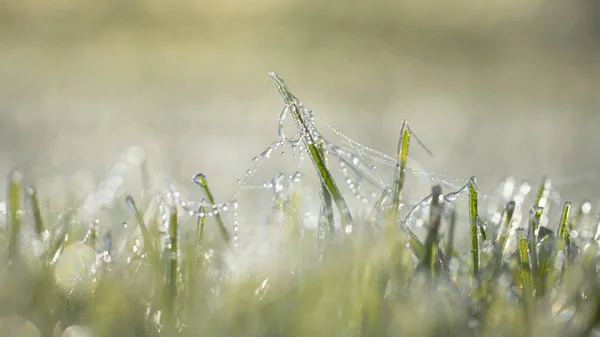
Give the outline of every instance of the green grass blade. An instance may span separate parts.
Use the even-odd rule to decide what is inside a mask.
[[[538,240],[537,235],[543,211],[543,208],[535,208],[531,212],[528,230],[528,239],[529,251],[531,263],[531,267],[532,277],[534,282],[534,286],[536,290],[539,288],[541,281],[537,249],[538,245]]]
[[[177,207],[172,207],[169,223],[169,242],[167,246],[168,257],[167,260],[168,265],[166,281],[166,292],[167,308],[170,318],[172,318],[175,312],[175,305],[178,293],[178,283],[179,263],[178,248],[179,244],[178,237],[178,217]]]
[[[571,209],[571,202],[567,201],[564,205],[558,230],[558,234],[557,239],[562,240],[562,244],[564,244],[565,248],[565,264],[567,264],[569,260],[570,248],[571,241],[569,225],[569,220]],[[558,251],[558,246],[556,250]]]
[[[9,175],[8,200],[9,238],[8,247],[9,245],[9,258],[12,262],[17,258],[20,249],[19,244],[21,228],[20,209],[20,196],[22,176],[21,171],[14,171]]]
[[[533,286],[533,280],[531,270],[532,266],[531,265],[529,247],[526,236],[523,229],[517,229],[517,237],[519,256],[520,266],[521,282],[522,294],[525,305],[525,309],[529,310],[530,303],[533,298],[534,291]]]
[[[469,185],[469,214],[471,233],[471,243],[472,265],[473,273],[475,276],[479,274],[480,266],[480,250],[479,252],[480,243],[478,231],[478,194],[476,185],[476,181],[475,177],[471,177]]]
[[[133,197],[129,195],[126,198],[126,202],[129,207],[133,212],[135,216],[141,231],[145,249],[156,279],[156,280],[160,286],[164,283],[161,272],[159,261],[159,256],[155,247],[154,242],[147,227],[142,214],[138,208],[135,202]]]
[[[439,240],[438,238],[441,222],[441,218],[443,206],[443,199],[441,185],[435,185],[432,189],[432,200],[430,208],[430,217],[428,234],[424,245],[425,251],[424,256],[420,263],[420,269],[430,269],[432,280],[435,276],[436,254]]]
[[[407,164],[410,139],[411,134],[408,125],[408,121],[404,120],[401,127],[400,136],[397,149],[397,159],[394,176],[393,190],[392,211],[391,219],[395,222],[391,223],[395,226],[399,223],[399,211],[401,203],[402,191],[405,179],[405,172]]]
[[[31,204],[34,220],[35,232],[39,240],[42,238],[42,234],[44,230],[43,222],[41,214],[40,206],[38,197],[37,192],[33,186],[27,186],[26,191],[28,196]]]
[[[316,145],[318,140],[315,136],[308,124],[299,110],[299,101],[291,92],[282,79],[277,76],[274,72],[270,72],[269,74],[285,103],[291,110],[294,118],[299,126],[303,130],[302,133],[304,142],[307,147],[311,160],[317,171],[321,183],[326,186],[334,201],[341,215],[342,226],[352,226],[354,223],[352,216],[345,200],[342,194],[337,186],[333,177],[326,165],[324,158],[319,151]]]
[[[321,181],[320,193],[321,191],[321,201],[320,218],[324,225],[327,227],[330,234],[335,234],[335,226],[333,210],[332,197],[326,185]],[[321,156],[325,159],[325,150],[323,147],[323,143],[321,140],[318,145],[318,149]],[[319,230],[323,230],[320,227]]]
[[[201,186],[209,203],[213,206],[215,205],[215,201],[212,193],[207,182],[205,175],[200,173],[193,177],[193,182]],[[230,235],[225,225],[219,212],[215,214],[215,218],[220,231],[221,235],[226,243],[230,243]]]

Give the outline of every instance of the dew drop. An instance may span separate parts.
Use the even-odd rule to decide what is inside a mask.
[[[134,200],[132,196],[130,195],[129,194],[126,198],[126,202],[129,208],[135,213],[137,213],[137,208]]]
[[[192,179],[193,182],[199,185],[204,186],[205,184],[205,175],[201,173],[197,173]]]
[[[351,158],[352,164],[354,165],[358,165],[359,161],[359,158],[358,157],[353,155]]]
[[[346,234],[348,234],[352,233],[353,229],[353,226],[349,224],[347,225],[346,225],[344,230]]]
[[[123,228],[127,228],[128,226],[127,222],[122,222],[122,226]]]

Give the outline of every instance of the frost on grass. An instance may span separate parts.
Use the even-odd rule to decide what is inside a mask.
[[[274,133],[275,141],[253,158],[234,195],[226,197],[211,189],[210,178],[198,172],[184,185],[165,177],[150,177],[143,148],[131,147],[97,186],[88,175],[83,174],[75,181],[86,188],[73,205],[57,211],[46,208],[33,187],[23,187],[20,175],[10,175],[8,201],[0,204],[0,252],[6,264],[0,271],[2,303],[24,303],[44,334],[62,324],[58,335],[92,333],[98,336],[112,336],[142,326],[143,335],[194,335],[201,329],[211,335],[349,335],[376,336],[399,330],[409,335],[442,335],[441,328],[459,335],[493,335],[519,331],[529,335],[541,335],[558,325],[589,333],[598,297],[597,271],[600,233],[600,219],[593,214],[589,201],[575,207],[561,199],[551,179],[534,185],[508,177],[489,195],[477,190],[475,178],[455,178],[429,172],[407,157],[409,140],[413,139],[411,151],[429,151],[404,122],[396,151],[381,152],[357,142],[315,116],[275,73],[270,74],[284,102]],[[0,328],[28,327],[29,320],[3,315]],[[278,158],[287,162],[293,169],[274,171],[270,165]],[[408,186],[417,180],[428,187],[423,193]],[[47,313],[46,305],[59,308]],[[472,240],[461,244],[460,237]]]

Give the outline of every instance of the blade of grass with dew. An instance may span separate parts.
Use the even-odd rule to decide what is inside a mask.
[[[476,185],[476,181],[475,177],[471,177],[469,185],[469,216],[471,232],[471,245],[472,263],[472,267],[473,275],[477,277],[479,273],[480,267],[480,252],[479,250],[480,244],[478,232],[478,194]]]
[[[212,193],[208,185],[205,175],[200,172],[193,177],[192,181],[198,185],[201,186],[209,203],[213,206],[215,205],[215,201]],[[220,231],[222,237],[226,243],[230,243],[230,235],[222,219],[221,215],[217,212],[215,215],[215,218]]]
[[[12,262],[16,259],[19,253],[19,244],[21,228],[20,209],[20,195],[22,176],[20,171],[16,170],[16,171],[11,172],[8,180],[9,184],[8,191],[8,197],[9,231],[10,235],[8,244],[9,248],[9,258]]]
[[[540,208],[543,210],[546,208],[549,195],[550,195],[551,187],[552,186],[551,181],[549,178],[545,177],[544,179],[543,177],[542,183],[538,191],[538,192],[535,203],[535,207]]]
[[[393,196],[391,212],[391,219],[393,222],[388,221],[388,226],[393,225],[395,229],[399,221],[399,211],[401,203],[402,191],[405,179],[406,170],[410,140],[411,135],[408,126],[408,121],[404,120],[401,127],[400,136],[397,149],[397,161],[395,169],[393,187]]]
[[[505,253],[508,241],[509,236],[512,229],[514,210],[515,212],[516,205],[515,201],[511,201],[506,204],[503,214],[503,220],[500,228],[497,235],[494,255],[495,255],[497,261],[495,262],[498,264],[500,263],[502,258]]]
[[[44,230],[43,222],[41,213],[40,208],[39,200],[36,189],[32,186],[27,186],[26,191],[28,196],[31,204],[33,215],[34,220],[35,232],[38,238],[38,239],[42,239],[42,235]]]
[[[522,298],[524,302],[526,313],[530,310],[531,303],[533,299],[534,292],[533,285],[533,280],[531,270],[531,264],[529,247],[527,238],[525,234],[523,229],[518,229],[516,233],[517,237],[520,266],[520,277],[522,293]]]
[[[294,96],[281,78],[272,71],[269,74],[285,103],[292,111],[293,116],[297,123],[302,129],[303,140],[307,148],[312,162],[316,169],[322,183],[326,186],[334,201],[341,215],[342,227],[353,226],[354,222],[347,204],[332,175],[327,167],[324,159],[317,148],[317,140],[308,123],[299,111],[299,100]]]
[[[326,185],[321,181],[321,186],[320,190],[321,194],[321,199],[320,219],[327,228],[330,234],[331,235],[335,233],[335,225],[334,218],[332,201],[332,197],[330,192]],[[325,151],[322,140],[319,140],[318,147],[319,152],[321,156],[325,159]],[[323,229],[318,227],[318,232]],[[322,225],[318,226],[322,227]]]
[[[149,232],[143,217],[136,204],[133,197],[129,194],[126,198],[126,202],[130,209],[131,209],[135,216],[141,231],[145,249],[151,266],[158,284],[161,289],[164,282],[162,276],[160,269],[159,256],[155,247],[154,242]]]
[[[537,208],[532,210],[528,230],[528,240],[531,263],[531,267],[532,277],[534,284],[534,290],[538,290],[541,282],[539,265],[538,256],[538,233],[542,215],[543,213],[543,208]]]
[[[430,215],[428,235],[424,244],[425,250],[425,254],[419,265],[420,269],[429,269],[432,281],[435,277],[436,254],[438,241],[438,236],[441,223],[441,218],[443,206],[443,202],[442,189],[440,185],[435,185],[432,189],[432,200],[430,208]]]

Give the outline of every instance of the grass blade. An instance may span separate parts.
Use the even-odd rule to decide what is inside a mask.
[[[472,263],[473,275],[478,275],[480,268],[480,250],[479,252],[480,243],[478,231],[478,194],[476,185],[476,181],[475,177],[471,177],[469,185],[469,215],[471,231],[471,245]]]
[[[175,313],[175,306],[178,290],[178,275],[179,271],[178,248],[178,217],[177,207],[172,207],[169,223],[169,242],[167,246],[168,257],[167,260],[168,265],[166,281],[166,292],[167,310],[171,319]]]
[[[12,262],[16,259],[19,253],[19,244],[21,228],[20,209],[20,195],[22,176],[21,171],[13,171],[9,176],[8,199],[9,230],[10,235],[8,244],[9,248],[9,258]]]
[[[391,218],[395,229],[399,221],[399,210],[400,208],[402,191],[405,179],[405,173],[408,157],[408,153],[411,133],[409,129],[407,120],[404,120],[401,127],[400,136],[397,149],[397,162],[395,168],[393,190],[392,213]]]
[[[435,276],[436,255],[439,230],[441,222],[441,217],[443,205],[443,199],[441,185],[435,185],[432,189],[432,200],[430,208],[430,217],[428,234],[424,245],[425,251],[424,256],[420,264],[420,269],[430,269],[432,280]]]
[[[505,252],[509,240],[508,240],[510,232],[512,229],[512,220],[516,206],[515,201],[511,201],[506,204],[504,212],[504,220],[499,231],[496,239],[495,252],[496,257],[501,259]],[[495,261],[498,263],[501,261]]]
[[[212,193],[208,185],[205,175],[201,173],[199,173],[192,178],[193,182],[201,186],[209,203],[213,206],[215,205],[215,201]],[[220,213],[216,213],[215,218],[219,228],[221,234],[225,242],[228,243],[230,242],[230,235],[221,217]]]
[[[330,234],[335,234],[335,225],[334,218],[332,201],[332,197],[326,185],[322,181],[320,189],[322,202],[321,201],[320,219],[323,223],[328,229]],[[318,149],[321,156],[325,159],[325,151],[321,140],[318,145]],[[319,231],[323,229],[320,227]]]
[[[539,289],[541,280],[540,275],[540,270],[537,247],[538,247],[538,233],[542,215],[543,213],[543,208],[537,208],[532,210],[530,217],[530,222],[528,230],[528,240],[532,271],[532,276],[534,283],[535,290]]]
[[[126,196],[126,202],[129,207],[133,212],[140,227],[144,244],[145,249],[156,279],[156,280],[160,286],[164,283],[160,270],[160,267],[158,254],[155,248],[154,243],[143,218],[142,214],[139,210],[132,196]]]
[[[27,186],[26,191],[28,196],[31,204],[34,220],[35,232],[39,240],[42,238],[42,234],[44,230],[43,222],[40,209],[39,200],[37,192],[33,186]]]
[[[343,226],[352,226],[354,222],[346,202],[335,182],[332,175],[326,165],[324,158],[318,150],[316,145],[318,140],[315,136],[315,132],[310,132],[312,131],[299,109],[300,102],[291,92],[282,79],[277,76],[273,71],[269,73],[285,103],[291,110],[295,120],[302,130],[303,141],[307,148],[312,162],[316,169],[320,180],[327,188],[340,212]]]
[[[530,304],[533,297],[534,292],[533,287],[533,281],[531,271],[531,265],[529,247],[526,236],[523,229],[517,229],[517,238],[519,255],[521,280],[522,296],[525,304],[525,308],[527,312],[530,308]]]
[[[538,191],[537,198],[536,196],[535,207],[545,209],[546,207],[551,188],[551,180],[547,177],[542,180],[542,183]]]

